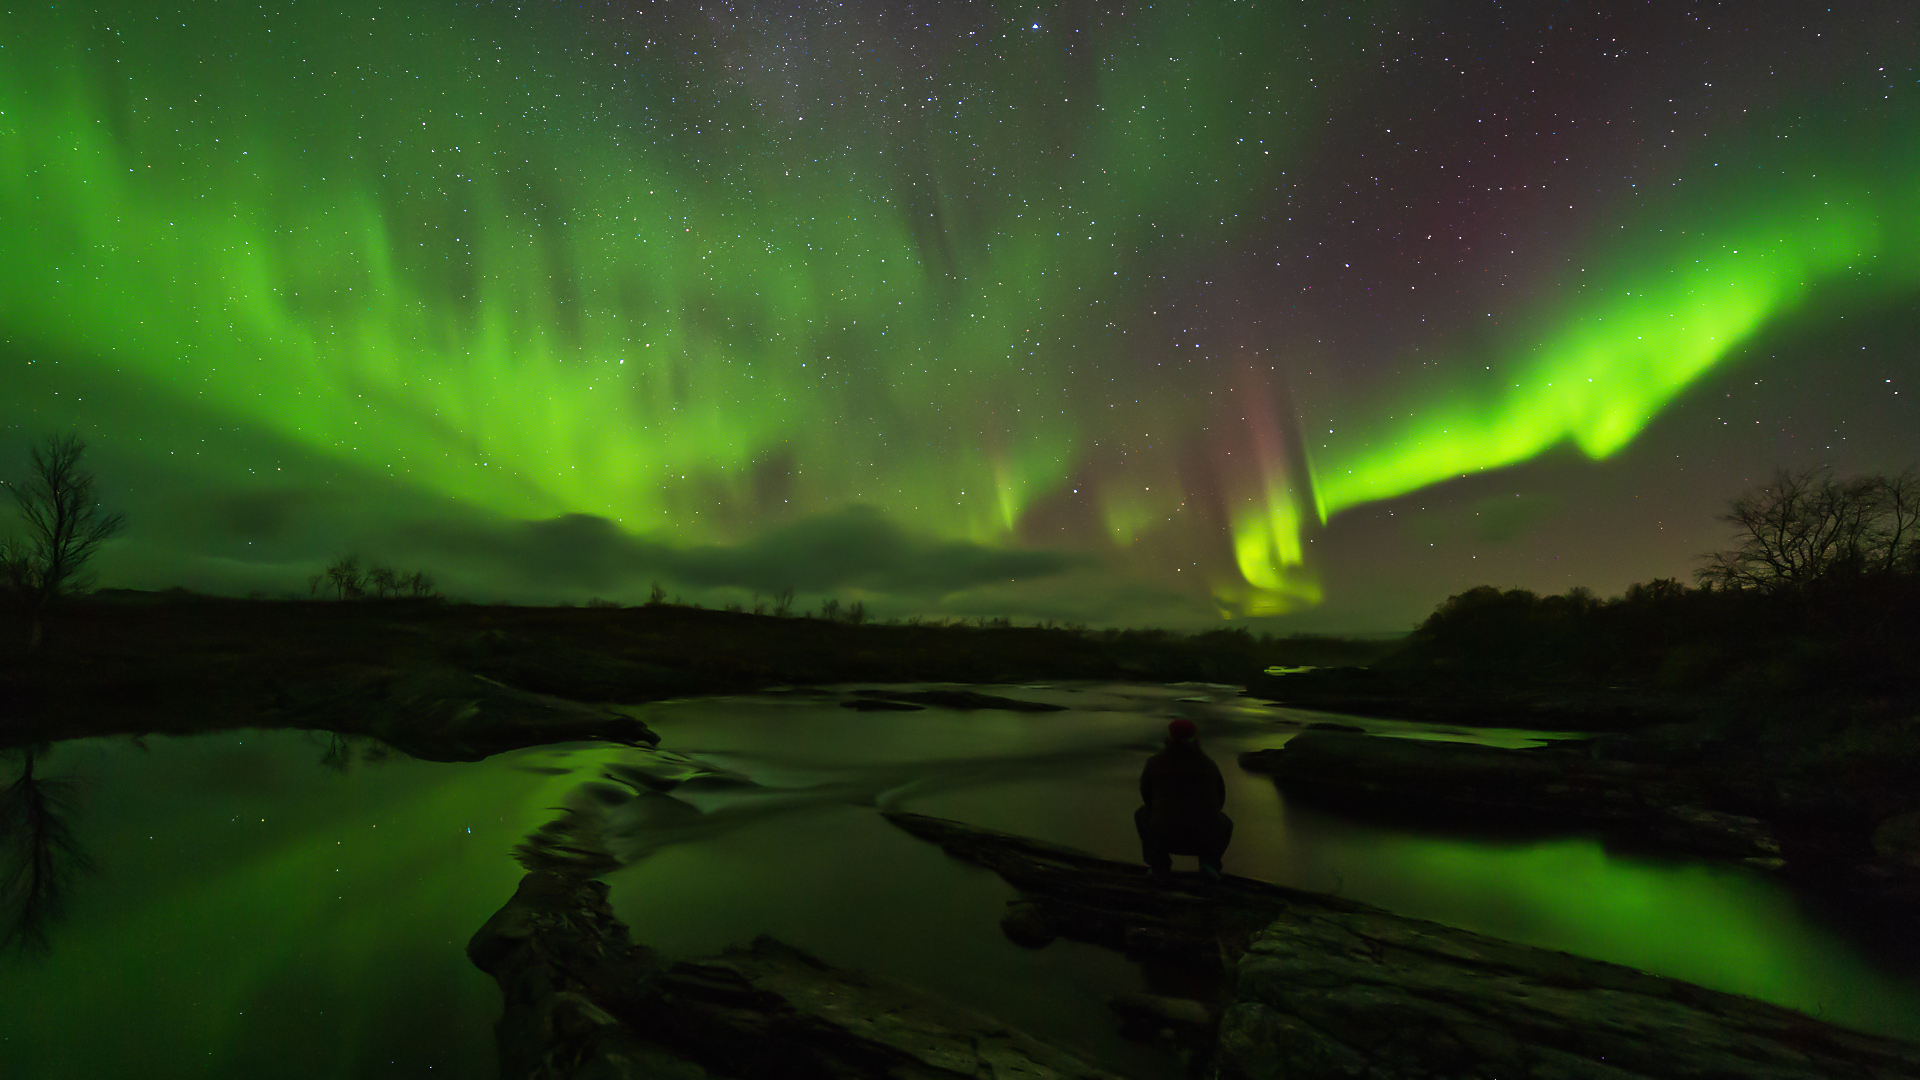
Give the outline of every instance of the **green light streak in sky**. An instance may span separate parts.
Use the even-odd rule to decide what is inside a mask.
[[[1920,250],[1890,243],[1890,225],[1904,222],[1910,231],[1920,209],[1909,201],[1875,199],[1856,185],[1836,180],[1745,203],[1740,215],[1674,242],[1640,241],[1640,249],[1661,252],[1646,268],[1601,277],[1612,282],[1598,298],[1577,300],[1540,330],[1536,343],[1516,350],[1496,368],[1501,385],[1457,379],[1418,387],[1387,411],[1406,419],[1351,425],[1314,456],[1315,493],[1322,518],[1345,509],[1402,494],[1469,472],[1515,464],[1569,440],[1590,458],[1604,458],[1620,450],[1675,398],[1768,321],[1803,304],[1817,286],[1875,262],[1898,288],[1920,286]]]
[[[1224,516],[1175,546],[1213,561],[1200,577],[1226,613],[1273,614],[1319,602],[1301,523],[1477,470],[1513,464],[1570,441],[1596,459],[1614,453],[1754,331],[1863,263],[1910,286],[1919,276],[1914,168],[1803,151],[1810,179],[1757,191],[1711,182],[1596,235],[1586,284],[1530,309],[1502,352],[1335,404],[1342,421],[1301,460],[1269,438],[1276,398],[1232,410],[1262,448],[1197,481],[1169,464],[1182,447],[1218,437],[1222,414],[1196,402],[1195,377],[1123,330],[1169,265],[1229,254],[1284,171],[1304,169],[1338,67],[1322,56],[1359,55],[1386,5],[1338,27],[1305,29],[1258,4],[1133,13],[1124,28],[1089,29],[1092,74],[1074,65],[1038,8],[986,27],[990,47],[949,57],[941,90],[923,93],[849,40],[813,43],[840,67],[815,85],[751,88],[681,55],[627,59],[566,28],[435,9],[265,12],[258,22],[188,7],[177,29],[141,5],[88,22],[48,12],[5,16],[0,94],[0,326],[13,340],[79,357],[163,402],[189,402],[353,465],[512,519],[589,512],[674,543],[736,542],[779,522],[864,503],[942,537],[1011,546],[1033,508],[1087,485],[1094,527],[1071,541],[1114,552],[1170,530],[1188,501],[1217,496]],[[1086,473],[1146,433],[1156,449]],[[774,48],[777,32],[729,48]]]
[[[937,160],[903,185],[878,150],[834,159],[822,149],[844,130],[779,138],[755,112],[703,121],[733,128],[713,154],[578,123],[560,137],[521,118],[545,105],[515,85],[541,66],[460,62],[475,46],[442,28],[420,49],[380,35],[371,13],[308,17],[292,34],[195,26],[177,43],[138,23],[91,32],[45,19],[0,70],[7,120],[0,154],[1,240],[9,249],[7,327],[109,358],[129,375],[271,427],[311,446],[514,516],[597,511],[637,528],[712,538],[696,515],[746,491],[748,465],[773,455],[801,466],[791,503],[875,502],[939,532],[1003,541],[1027,504],[1063,481],[1082,436],[1075,415],[1051,405],[1071,376],[1089,305],[1120,291],[1121,250],[1173,226],[1213,223],[1272,166],[1270,151],[1219,151],[1203,116],[1262,75],[1251,58],[1215,65],[1196,95],[1188,73],[1248,16],[1232,12],[1162,21],[1176,48],[1134,48],[1103,80],[1116,100],[1072,109],[1105,120],[1076,163],[1018,149],[1030,135],[1000,113],[960,113],[955,137],[920,148]],[[1022,71],[1042,98],[1072,93],[1052,45],[1008,21],[1006,53],[955,80],[984,85]],[[928,265],[921,243],[922,212],[981,218],[947,268]],[[239,39],[209,74],[168,59],[167,49],[226,54],[198,34]],[[1006,148],[987,160],[961,161],[982,144]]]

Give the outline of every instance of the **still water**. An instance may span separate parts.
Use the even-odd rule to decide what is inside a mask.
[[[1031,952],[1005,942],[996,924],[1011,889],[886,824],[879,808],[937,814],[1133,861],[1137,771],[1172,716],[1193,717],[1226,776],[1236,832],[1227,872],[1358,898],[1403,912],[1777,1001],[1847,1025],[1920,1039],[1920,973],[1821,923],[1761,872],[1612,851],[1589,837],[1426,833],[1288,805],[1271,783],[1232,764],[1241,751],[1281,745],[1306,722],[1335,719],[1383,734],[1523,745],[1548,733],[1450,729],[1265,708],[1207,688],[1067,684],[1000,691],[1070,706],[1066,713],[850,712],[832,696],[804,692],[657,704],[633,710],[660,733],[665,754],[581,744],[536,748],[465,765],[400,758],[323,768],[323,741],[297,732],[235,732],[181,739],[87,740],[55,747],[39,772],[75,778],[81,804],[74,827],[98,869],[82,879],[42,961],[0,960],[0,1077],[491,1077],[498,990],[463,957],[466,939],[510,895],[522,872],[508,852],[595,781],[626,867],[608,876],[616,909],[639,941],[686,956],[769,933],[840,963],[889,975],[985,1008],[1142,1076],[1167,1073],[1171,1058],[1117,1039],[1107,997],[1148,986],[1140,969],[1107,951],[1065,942]],[[604,779],[619,770],[692,779],[662,794]]]

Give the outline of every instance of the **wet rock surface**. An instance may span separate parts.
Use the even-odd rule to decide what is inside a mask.
[[[1902,824],[1920,817],[1886,812],[1912,799],[1909,786],[1874,777],[1850,783],[1846,769],[1818,774],[1735,757],[1719,758],[1689,743],[1684,725],[1671,730],[1514,750],[1468,744],[1319,731],[1304,731],[1280,748],[1242,755],[1242,768],[1272,776],[1288,795],[1378,815],[1541,827],[1592,828],[1613,840],[1717,858],[1739,859],[1780,873],[1809,890],[1850,898],[1880,911],[1920,901],[1920,863],[1903,844]]]
[[[1715,1078],[1920,1080],[1920,1045],[1843,1029],[1779,1007],[1626,968],[1404,917],[1359,902],[1233,877],[1165,876],[1056,845],[923,815],[892,813],[891,823],[1001,877],[1019,892],[1003,924],[1011,938],[1036,949],[1062,936],[1123,951],[1144,963],[1198,974],[1184,994],[1122,992],[1109,1000],[1116,1022],[1135,1037],[1169,1039],[1187,1048],[1188,1076],[1231,1080],[1429,1080],[1442,1077],[1625,1080],[1701,1080]],[[576,873],[535,872],[468,944],[471,961],[498,980],[505,1003],[497,1034],[504,1078],[832,1078],[1105,1078],[1115,1075],[1006,1023],[889,981],[847,971],[765,936],[715,956],[674,962],[631,940],[606,903],[607,886]]]
[[[1485,679],[1432,671],[1353,667],[1326,667],[1306,671],[1257,675],[1247,679],[1246,694],[1284,706],[1350,714],[1486,727],[1515,727],[1593,731],[1635,730],[1657,723],[1690,719],[1724,706],[1720,699],[1651,692],[1635,688],[1576,687],[1553,683],[1529,684],[1517,678]]]
[[[841,707],[860,712],[916,712],[925,710],[925,706],[901,701],[872,698],[854,698],[841,702]]]
[[[1036,713],[1066,711],[1068,707],[1057,704],[1018,699],[961,689],[932,689],[915,691],[868,690],[855,691],[855,699],[844,704],[848,707],[859,709],[899,709],[905,706],[918,708],[935,707],[962,711],[995,710]]]
[[[1679,769],[1536,750],[1512,750],[1467,743],[1379,737],[1336,731],[1308,730],[1278,749],[1249,752],[1240,758],[1242,768],[1274,777],[1284,790],[1330,804],[1360,804],[1372,811],[1397,807],[1427,815],[1586,825],[1700,854],[1759,860],[1779,860],[1781,847],[1764,821],[1711,808],[1712,794],[1699,779]]]
[[[497,1031],[503,1078],[536,1080],[651,1078],[755,1080],[880,1080],[884,1078],[1020,1078],[1024,1080],[1117,1080],[1117,1076],[999,1020],[890,981],[842,969],[766,936],[706,958],[671,962],[633,942],[607,906],[605,885],[593,880],[536,871],[524,878],[514,897],[469,942],[468,956],[500,984],[505,1006]]]
[[[1764,1077],[1770,1080],[1920,1077],[1920,1045],[1843,1029],[1786,1009],[1612,964],[1503,941],[1338,898],[1235,878],[1149,877],[1143,869],[1040,842],[919,815],[893,814],[892,822],[1000,875],[1023,894],[1014,906],[1023,925],[1044,921],[1061,935],[1143,953],[1172,948],[1198,964],[1216,957],[1221,975],[1216,1002],[1115,1000],[1115,1012],[1147,1023],[1219,1019],[1208,1060],[1196,1062],[1196,1073],[1236,1080],[1426,1080],[1430,1078],[1593,1078],[1597,1080]]]
[[[444,667],[424,667],[396,675],[373,677],[335,686],[296,685],[280,693],[267,717],[279,726],[352,731],[374,737],[416,758],[439,761],[477,761],[498,752],[541,743],[596,740],[636,746],[654,746],[659,738],[637,718],[615,711],[517,688],[483,676]]]
[[[1324,912],[1295,908],[1260,933],[1239,961],[1218,1036],[1220,1076],[1230,1078],[1539,1078],[1585,1077],[1603,1080],[1761,1077],[1778,1080],[1920,1077],[1920,1046],[1843,1029],[1783,1008],[1620,967],[1377,912]]]

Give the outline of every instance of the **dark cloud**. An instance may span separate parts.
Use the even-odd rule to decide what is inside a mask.
[[[871,507],[851,507],[766,531],[741,544],[679,547],[627,534],[606,518],[576,513],[542,521],[486,526],[469,521],[410,524],[400,533],[406,546],[462,561],[484,561],[512,580],[561,589],[616,590],[657,577],[682,587],[772,593],[790,586],[806,594],[847,588],[928,599],[979,587],[1051,577],[1092,563],[1091,557],[1070,552],[1002,550],[962,541],[939,540],[905,529]]]
[[[279,540],[293,533],[303,533],[311,519],[336,514],[344,498],[337,492],[299,488],[281,488],[218,493],[206,499],[201,506],[187,508],[186,518],[198,517],[215,537],[247,541]]]
[[[767,592],[790,585],[805,592],[850,587],[920,596],[936,596],[977,586],[1048,577],[1092,561],[1084,555],[1052,551],[1002,550],[962,541],[936,540],[903,528],[874,508],[855,506],[771,530],[738,547],[703,546],[675,553],[672,572],[687,583],[710,586],[736,585]]]

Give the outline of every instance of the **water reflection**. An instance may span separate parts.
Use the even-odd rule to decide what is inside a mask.
[[[663,705],[644,713],[664,744],[734,777],[723,790],[664,790],[610,813],[615,853],[634,866],[611,875],[614,904],[641,937],[712,947],[777,921],[789,939],[833,959],[930,985],[966,981],[901,944],[891,954],[862,940],[973,941],[969,948],[985,958],[1003,943],[970,937],[970,927],[991,927],[999,909],[976,911],[967,927],[925,917],[908,904],[872,905],[855,884],[871,880],[869,818],[827,808],[858,804],[938,815],[1071,846],[1130,863],[1140,858],[1132,823],[1139,769],[1174,715],[1195,719],[1229,783],[1227,811],[1238,824],[1227,872],[1347,896],[1496,936],[1613,961],[1796,1007],[1838,1023],[1920,1038],[1920,980],[1912,968],[1887,969],[1833,928],[1809,917],[1788,891],[1759,870],[1608,848],[1599,838],[1530,827],[1443,829],[1361,819],[1289,803],[1270,781],[1231,765],[1242,751],[1277,746],[1311,723],[1337,720],[1384,735],[1528,746],[1561,733],[1457,729],[1274,709],[1187,687],[1088,686],[997,691],[1074,706],[1070,712],[1039,716],[997,712],[852,713],[804,695]],[[894,852],[890,877],[910,877],[917,896],[957,888],[952,877]],[[1006,989],[947,989],[984,1005],[1006,1005]],[[797,888],[818,902],[784,905],[778,898]],[[748,889],[743,896],[723,896],[708,880]],[[1103,1019],[1078,1035],[1098,1042]]]
[[[0,955],[10,951],[42,958],[49,951],[52,928],[66,915],[77,879],[94,868],[93,860],[78,840],[71,820],[77,812],[77,779],[65,776],[48,776],[37,769],[49,747],[31,746],[6,754],[20,762],[18,776],[0,792]]]
[[[604,760],[585,756],[556,771],[528,772],[527,765],[554,767],[559,750],[549,748],[467,764],[424,762],[401,756],[344,773],[318,766],[324,744],[298,731],[238,731],[187,738],[150,737],[145,752],[126,740],[80,740],[55,747],[57,771],[86,777],[86,812],[74,829],[99,868],[75,894],[43,964],[0,963],[0,1078],[96,1080],[101,1077],[339,1078],[453,1075],[486,1079],[496,1071],[491,1025],[500,1013],[499,991],[463,954],[466,939],[509,897],[523,872],[508,853]]]
[[[388,759],[393,752],[385,743],[368,736],[321,731],[302,733],[322,746],[319,762],[324,768],[343,773],[349,771],[356,762],[364,764],[377,764]]]
[[[48,1079],[112,1076],[275,1077],[491,1076],[499,990],[463,957],[465,941],[511,894],[524,870],[512,859],[573,858],[606,872],[616,909],[640,941],[686,956],[770,933],[832,960],[921,985],[1152,1074],[1173,1059],[1118,1040],[1108,997],[1153,986],[1154,975],[1107,951],[1065,942],[1031,953],[1004,940],[997,921],[1012,892],[1000,880],[886,824],[877,808],[937,814],[1133,861],[1137,772],[1175,714],[1193,718],[1226,777],[1236,833],[1227,872],[1360,898],[1395,910],[1768,998],[1855,1026],[1920,1038],[1920,986],[1912,966],[1890,972],[1803,910],[1768,877],[1731,867],[1611,851],[1589,836],[1423,830],[1289,804],[1269,781],[1232,765],[1240,751],[1278,745],[1313,721],[1353,722],[1383,734],[1521,744],[1551,733],[1451,731],[1252,706],[1207,687],[1055,686],[995,690],[1072,707],[1064,713],[953,712],[863,713],[838,707],[839,694],[805,693],[669,703],[633,710],[662,735],[664,751],[582,744],[544,747],[460,765],[393,757],[368,769],[366,748],[282,731],[150,739],[149,746],[90,739],[55,748],[58,774],[87,777],[85,817],[64,820],[99,868],[73,892],[45,963],[0,968],[0,1076]]]

